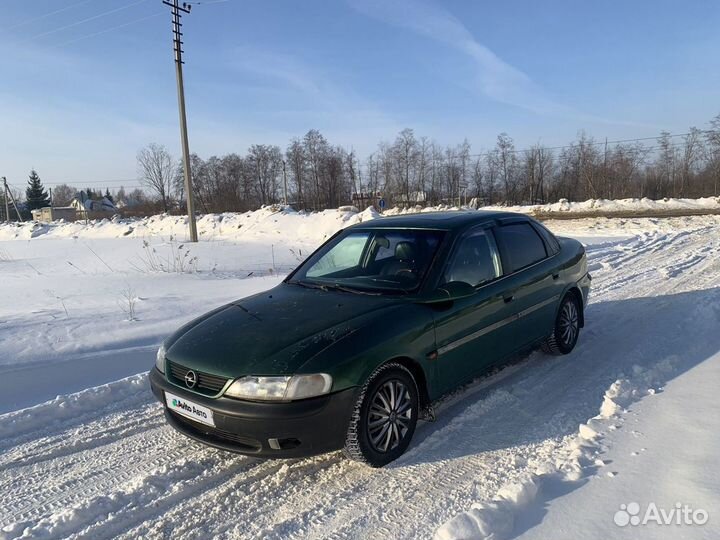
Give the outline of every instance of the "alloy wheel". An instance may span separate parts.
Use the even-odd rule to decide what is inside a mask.
[[[398,379],[392,379],[387,381],[378,388],[371,401],[368,413],[368,438],[373,449],[378,452],[384,453],[396,448],[406,436],[412,424],[412,417],[413,411],[411,394],[406,385]]]
[[[578,311],[575,302],[571,301],[565,301],[560,314],[559,322],[560,338],[565,346],[571,346],[575,341],[577,337],[579,329],[579,322]]]

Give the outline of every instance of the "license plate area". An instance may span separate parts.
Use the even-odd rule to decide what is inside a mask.
[[[204,406],[198,404],[190,400],[180,397],[169,392],[165,392],[165,398],[168,409],[191,420],[208,426],[215,427],[214,419],[212,410]]]

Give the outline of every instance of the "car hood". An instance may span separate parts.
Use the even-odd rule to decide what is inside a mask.
[[[273,375],[292,374],[305,362],[324,349],[363,326],[367,318],[377,315],[378,311],[391,309],[403,302],[396,297],[364,295],[330,290],[310,289],[290,284],[282,284],[269,291],[236,301],[208,313],[181,328],[167,340],[166,356],[169,360],[193,369],[232,378],[247,375]]]

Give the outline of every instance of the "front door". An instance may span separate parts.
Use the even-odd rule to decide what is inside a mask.
[[[498,280],[502,275],[500,257],[492,234],[487,228],[472,229],[460,239],[450,258],[442,279],[442,284],[457,281],[468,283],[476,288],[476,292],[471,296],[443,304],[436,305],[434,313],[437,349],[437,377],[443,392],[448,390],[478,374],[506,355],[512,347],[509,329],[514,318],[510,302],[505,298],[503,280]]]

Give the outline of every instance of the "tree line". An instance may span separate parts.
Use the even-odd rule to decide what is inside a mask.
[[[534,204],[565,199],[578,201],[593,198],[650,198],[720,196],[720,114],[708,122],[708,129],[691,128],[684,134],[661,133],[658,137],[620,141],[597,140],[581,131],[575,141],[561,147],[549,147],[539,143],[527,149],[518,149],[509,134],[501,133],[492,148],[475,153],[467,140],[455,146],[442,146],[408,128],[401,131],[393,142],[381,142],[374,153],[361,161],[353,151],[332,144],[317,130],[310,130],[301,138],[293,139],[284,150],[274,145],[255,144],[243,155],[235,153],[203,159],[194,153],[191,157],[191,170],[197,208],[202,212],[243,211],[269,204],[288,202],[298,209],[319,210],[349,204],[376,204],[378,193],[392,206],[456,204],[475,199],[481,204]],[[138,152],[139,175],[167,210],[185,197],[182,169],[163,146],[152,144]]]
[[[536,204],[564,199],[579,201],[594,198],[651,198],[720,196],[720,117],[718,113],[704,129],[693,127],[683,134],[660,133],[657,137],[619,141],[598,140],[582,132],[570,143],[561,147],[549,147],[540,143],[520,150],[509,135],[501,132],[492,148],[474,152],[468,140],[456,145],[441,145],[408,129],[401,131],[392,142],[380,142],[375,152],[361,160],[353,151],[330,143],[319,131],[312,129],[302,137],[291,140],[285,149],[275,145],[254,144],[243,154],[234,153],[206,158],[191,154],[191,169],[197,209],[202,212],[246,211],[270,204],[289,203],[297,209],[318,210],[352,204],[363,207],[374,204],[382,197],[388,206],[459,204],[475,200],[479,204]],[[125,207],[141,208],[140,212],[183,211],[185,196],[182,165],[163,146],[152,143],[137,153],[138,177],[146,189],[121,190],[105,196]],[[28,201],[33,208],[46,202],[34,170],[29,182]],[[57,206],[66,205],[78,189],[61,184],[53,189],[53,203]],[[100,189],[95,195],[99,198],[104,195]]]

